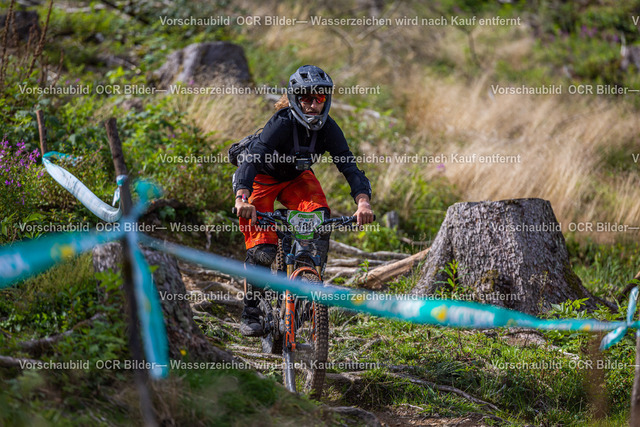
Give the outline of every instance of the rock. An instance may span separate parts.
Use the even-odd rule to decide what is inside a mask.
[[[180,81],[186,84],[205,85],[216,77],[221,77],[226,81],[230,81],[236,84],[246,84],[250,82],[251,78],[247,61],[242,47],[231,42],[217,42],[192,44],[178,51],[171,53],[162,67],[153,74],[159,88],[165,89],[174,82]]]
[[[131,111],[142,112],[144,109],[144,104],[141,98],[128,98],[119,103],[119,106],[125,111]]]

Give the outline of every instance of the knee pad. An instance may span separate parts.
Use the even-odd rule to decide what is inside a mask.
[[[269,244],[259,244],[248,250],[245,262],[250,265],[257,265],[266,267],[270,267],[275,259],[277,251],[277,245]]]

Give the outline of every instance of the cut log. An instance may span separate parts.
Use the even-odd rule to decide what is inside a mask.
[[[142,251],[150,266],[158,266],[152,277],[160,295],[171,296],[166,298],[160,298],[169,342],[170,357],[178,360],[183,358],[182,351],[186,351],[187,356],[190,360],[213,361],[232,361],[232,355],[214,346],[209,342],[193,319],[193,315],[188,296],[175,258],[167,254],[149,249],[143,247]],[[96,247],[93,251],[93,262],[95,271],[104,271],[108,269],[119,270],[121,264],[122,254],[120,244],[116,242]]]
[[[407,258],[393,263],[378,267],[365,274],[358,284],[363,287],[373,290],[381,290],[384,283],[411,270],[414,266],[426,257],[430,250],[430,248],[428,248]]]
[[[586,308],[593,311],[599,303],[615,309],[613,304],[591,295],[571,268],[564,238],[549,201],[533,198],[453,204],[448,210],[446,217],[434,241],[423,270],[422,277],[414,289],[415,294],[427,295],[448,287],[448,279],[454,280],[459,290],[467,290],[477,301],[518,310],[530,314],[537,314],[549,310],[551,305],[571,300],[587,298]]]
[[[356,275],[362,271],[358,268],[342,267],[326,267],[324,273],[324,278],[330,277],[329,281],[339,277],[352,277]]]

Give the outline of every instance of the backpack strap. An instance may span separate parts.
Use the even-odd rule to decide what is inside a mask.
[[[294,138],[294,150],[296,155],[301,153],[301,148],[299,144],[299,140],[297,122],[294,118],[293,140]],[[313,131],[311,141],[308,147],[305,146],[305,153],[309,153],[314,151],[317,137],[317,131]]]

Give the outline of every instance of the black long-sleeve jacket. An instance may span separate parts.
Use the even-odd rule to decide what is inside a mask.
[[[265,126],[258,139],[253,142],[245,161],[241,164],[233,176],[234,190],[246,189],[251,192],[256,174],[261,173],[269,175],[281,181],[288,181],[294,179],[303,172],[296,169],[293,133],[295,127],[299,136],[299,145],[306,148],[310,145],[312,132],[300,125],[295,124],[289,108],[283,108],[274,114]],[[330,153],[331,159],[338,169],[345,177],[351,188],[351,196],[355,199],[358,194],[365,194],[371,197],[371,185],[364,172],[358,169],[355,158],[349,148],[343,132],[334,120],[329,115],[326,124],[318,131],[314,150],[310,154],[314,163],[326,152]]]

